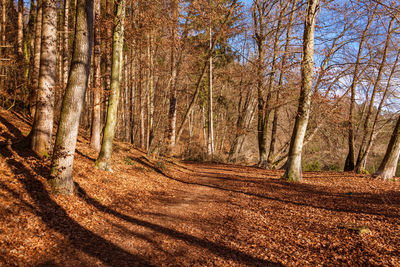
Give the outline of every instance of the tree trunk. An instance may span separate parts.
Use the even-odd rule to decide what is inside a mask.
[[[266,39],[266,32],[264,20],[266,7],[264,2],[260,3],[256,0],[255,3],[255,7],[253,13],[253,17],[255,32],[255,39],[258,53],[257,54],[256,72],[257,88],[258,110],[257,136],[258,140],[259,158],[258,166],[265,166],[267,162],[266,135],[266,128],[264,115],[265,113],[264,88],[265,64],[264,62],[265,58],[265,54],[264,43]]]
[[[67,85],[68,76],[69,60],[68,61],[69,53],[69,18],[70,0],[64,0],[64,13],[63,18],[64,16],[63,33],[63,37],[62,41],[63,43],[63,47],[62,56],[63,54],[62,61],[62,80],[63,86]]]
[[[209,89],[208,94],[208,147],[207,152],[209,157],[213,158],[214,148],[214,136],[213,115],[213,57],[212,36],[212,29],[210,25],[209,30],[209,47],[211,52],[209,55],[209,71],[208,80],[209,84],[208,89]]]
[[[17,51],[20,58],[23,58],[23,40],[24,24],[23,20],[24,10],[24,4],[23,0],[18,0],[18,20],[17,27],[18,25],[17,42]]]
[[[98,153],[100,150],[100,146],[101,124],[101,94],[102,90],[101,85],[101,60],[100,31],[100,0],[95,0],[95,21],[94,44],[94,74],[93,103],[92,119],[91,136],[90,144]]]
[[[98,158],[96,161],[96,167],[102,170],[111,171],[111,163],[112,145],[115,133],[115,128],[117,121],[117,112],[120,90],[120,84],[123,62],[123,47],[124,27],[126,0],[120,0],[115,2],[114,14],[115,13],[113,36],[112,51],[111,85],[111,90],[108,103],[107,116],[100,153]]]
[[[40,156],[49,156],[51,148],[54,110],[54,89],[55,91],[57,68],[56,69],[57,57],[57,0],[44,0],[43,3],[42,29],[41,40],[40,66],[39,77],[39,82],[35,117],[32,130],[31,149]]]
[[[396,125],[394,129],[389,143],[383,160],[382,161],[378,170],[373,176],[384,180],[388,180],[392,179],[395,174],[397,168],[399,156],[400,154],[400,116],[397,121]]]
[[[171,30],[171,50],[170,59],[171,69],[170,76],[171,74],[170,81],[169,110],[168,116],[167,151],[167,155],[173,154],[173,150],[175,146],[176,142],[176,127],[177,113],[176,109],[177,85],[177,57],[178,28],[179,10],[179,4],[177,0],[171,1],[172,18],[173,24]]]
[[[76,26],[74,39],[73,58],[70,72],[66,90],[63,100],[58,130],[57,133],[52,162],[50,183],[54,192],[69,195],[73,195],[73,176],[72,176],[74,156],[79,126],[79,120],[83,104],[89,76],[91,58],[93,35],[93,0],[78,0],[76,11]]]
[[[284,176],[282,177],[290,181],[297,181],[302,179],[301,159],[302,157],[303,143],[308,123],[311,106],[311,96],[313,77],[314,35],[316,17],[319,0],[307,0],[307,9],[304,27],[303,44],[303,57],[301,65],[301,73],[302,77],[301,84],[301,89],[298,110],[291,140],[289,151],[288,159]]]
[[[40,57],[41,45],[41,39],[42,17],[42,0],[37,0],[37,8],[35,24],[34,50],[33,57],[32,81],[32,85],[31,90],[29,103],[30,109],[30,113],[32,117],[35,117],[36,106],[37,98],[37,94],[39,82]]]
[[[149,66],[148,73],[148,101],[147,99],[148,107],[148,123],[147,128],[148,126],[147,141],[147,151],[149,155],[150,153],[150,146],[154,137],[154,131],[153,127],[154,121],[154,83],[153,85],[154,79],[154,72],[153,47],[152,49],[153,43],[153,39],[152,32],[150,32],[148,38],[148,48],[147,52],[148,54],[148,61]]]

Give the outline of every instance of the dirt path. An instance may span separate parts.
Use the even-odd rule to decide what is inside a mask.
[[[47,182],[50,161],[37,158],[22,142],[30,127],[29,123],[12,113],[0,112],[0,266],[283,266],[366,266],[371,265],[400,266],[400,182],[385,182],[354,174],[329,172],[305,173],[303,182],[295,184],[278,180],[282,173],[235,165],[171,161],[156,161],[146,159],[143,153],[134,149],[128,144],[116,143],[113,158],[114,173],[107,173],[93,168],[97,153],[90,149],[85,138],[79,139],[74,170],[77,192],[76,196],[68,197],[51,195]],[[365,234],[359,233],[357,229],[362,226],[370,231]]]

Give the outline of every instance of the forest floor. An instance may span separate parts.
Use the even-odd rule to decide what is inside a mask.
[[[153,266],[200,266],[307,266],[371,265],[400,266],[400,183],[396,181],[382,181],[351,173],[325,172],[305,173],[303,183],[288,183],[281,180],[282,171],[268,171],[252,167],[233,165],[179,161],[175,159],[149,160],[145,155],[128,144],[116,143],[113,158],[114,173],[109,173],[94,169],[95,151],[89,148],[87,140],[79,138],[75,161],[74,176],[77,194],[71,197],[51,195],[46,179],[49,174],[50,160],[38,159],[26,146],[24,140],[30,129],[29,122],[21,115],[0,110],[0,266]]]

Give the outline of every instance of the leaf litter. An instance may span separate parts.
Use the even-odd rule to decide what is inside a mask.
[[[172,266],[306,266],[371,265],[400,266],[400,182],[376,180],[364,175],[334,172],[308,172],[304,174],[304,181],[300,183],[287,183],[279,179],[282,175],[282,171],[268,171],[252,167],[211,163],[185,162],[174,159],[147,160],[145,154],[124,143],[116,143],[116,152],[113,156],[113,174],[94,169],[94,164],[97,154],[90,147],[83,131],[79,137],[74,168],[74,177],[76,184],[76,194],[72,197],[51,195],[46,179],[49,175],[50,160],[38,158],[26,148],[25,138],[30,128],[29,122],[13,113],[0,110],[0,266],[56,266],[60,265],[71,266]]]

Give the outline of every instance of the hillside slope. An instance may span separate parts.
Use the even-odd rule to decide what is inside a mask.
[[[30,130],[29,121],[19,114],[0,110],[0,265],[43,266],[119,266],[150,265],[257,266],[342,265],[377,265],[400,266],[400,182],[386,182],[348,173],[321,172],[305,174],[305,181],[299,184],[286,183],[278,179],[283,173],[242,166],[178,161],[169,159],[159,160],[148,160],[143,153],[124,143],[116,143],[113,158],[114,174],[94,169],[95,152],[89,148],[87,140],[80,136],[77,148],[74,171],[77,193],[71,197],[51,195],[46,180],[49,173],[50,159],[40,160],[24,145],[24,138]]]

